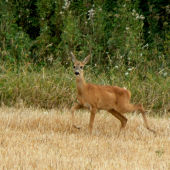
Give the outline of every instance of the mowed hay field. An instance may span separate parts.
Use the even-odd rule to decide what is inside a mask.
[[[126,114],[128,122],[124,132],[123,130],[117,139],[117,134],[120,122],[110,114],[103,111],[97,112],[94,124],[93,133],[90,137],[88,130],[89,119],[90,115],[88,111],[84,110],[76,112],[76,119],[77,125],[81,127],[80,131],[71,127],[71,117],[70,110],[65,109],[57,110],[47,110],[26,108],[20,109],[3,107],[5,108],[0,108],[0,169],[42,169],[53,169],[66,170],[70,169],[77,170],[94,170],[92,169],[101,170],[125,169],[130,170],[148,170],[153,169],[164,170],[170,169],[170,118],[167,117],[159,118],[148,117],[149,123],[157,132],[157,136],[147,130],[143,125],[143,120],[141,114]]]

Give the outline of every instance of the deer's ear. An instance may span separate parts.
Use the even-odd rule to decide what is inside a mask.
[[[76,62],[77,60],[72,52],[70,52],[72,59],[73,62]]]
[[[82,62],[83,64],[87,64],[89,62],[91,55],[89,54]]]

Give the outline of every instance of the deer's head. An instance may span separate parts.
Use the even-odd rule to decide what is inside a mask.
[[[77,78],[80,77],[84,76],[83,75],[83,69],[84,65],[88,63],[90,59],[90,55],[89,54],[86,58],[85,57],[83,61],[78,61],[75,57],[71,51],[72,62],[73,60],[74,66],[74,72]]]

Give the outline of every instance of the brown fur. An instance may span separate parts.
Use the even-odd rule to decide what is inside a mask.
[[[148,125],[144,109],[142,104],[138,103],[140,104],[133,105],[129,103],[131,96],[131,95],[130,91],[126,90],[126,89],[115,86],[103,85],[98,85],[87,83],[85,83],[83,73],[83,68],[85,64],[89,61],[90,57],[90,55],[85,58],[82,62],[78,61],[71,52],[72,58],[73,63],[74,61],[74,70],[76,75],[77,89],[78,92],[77,95],[78,104],[74,105],[71,109],[72,115],[72,126],[78,128],[80,128],[75,125],[74,118],[74,113],[75,109],[85,108],[90,110],[91,112],[90,122],[89,126],[91,135],[92,131],[95,115],[97,109],[102,110],[106,110],[120,120],[121,124],[118,134],[118,136],[121,130],[121,129],[125,127],[127,122],[127,118],[123,115],[123,113],[135,111],[136,110],[141,112],[147,129],[154,132]]]

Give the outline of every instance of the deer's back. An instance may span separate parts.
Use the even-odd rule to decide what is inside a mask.
[[[84,105],[85,103],[91,106],[91,107],[95,107],[95,108],[104,110],[108,110],[112,109],[116,107],[117,103],[119,103],[119,100],[126,98],[130,99],[130,92],[127,90],[123,88],[121,88],[117,86],[104,85],[86,84],[85,89],[86,89],[83,94],[84,95],[79,96],[79,93],[77,96],[78,101]]]

